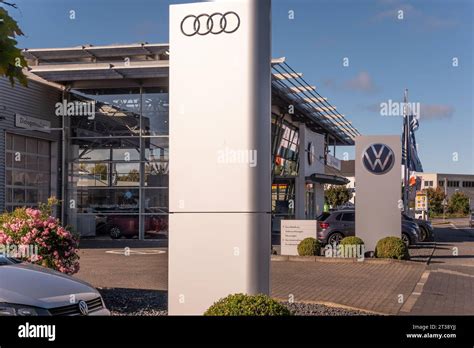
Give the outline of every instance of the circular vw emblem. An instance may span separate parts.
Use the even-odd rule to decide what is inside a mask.
[[[78,306],[81,314],[84,315],[88,315],[89,313],[89,311],[88,306],[86,302],[82,300],[81,299],[78,303]]]
[[[383,175],[391,170],[395,162],[395,157],[394,153],[390,147],[384,144],[377,143],[371,145],[364,151],[362,159],[365,168],[370,172],[377,175]]]
[[[223,33],[231,34],[237,31],[240,26],[240,18],[235,12],[231,11],[223,14],[219,13],[214,13],[210,15],[206,14],[202,14],[197,16],[193,15],[189,15],[184,18],[181,23],[181,30],[184,35],[191,37],[197,34],[203,36],[209,34],[213,34],[215,35]]]

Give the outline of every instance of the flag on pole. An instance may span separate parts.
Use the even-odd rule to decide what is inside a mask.
[[[408,167],[409,171],[423,172],[423,168],[417,152],[417,145],[415,136],[415,132],[419,127],[419,123],[417,117],[414,115],[404,116],[404,123],[402,139],[402,164]],[[408,132],[408,134],[405,133]]]

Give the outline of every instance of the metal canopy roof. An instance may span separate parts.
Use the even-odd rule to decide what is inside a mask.
[[[126,64],[125,62],[111,63],[100,63],[68,64],[40,65],[30,67],[30,72],[35,74],[46,80],[56,82],[80,81],[93,80],[126,79],[141,79],[163,77],[168,77],[169,73],[169,61],[156,61],[132,62]]]
[[[141,44],[104,46],[82,46],[70,48],[40,49],[24,49],[23,53],[29,64],[30,72],[48,81],[66,85],[74,81],[141,80],[150,80],[158,78],[167,78],[169,74],[169,58],[170,50],[168,44],[157,44],[139,43]],[[317,131],[323,131],[332,136],[336,144],[343,145],[354,145],[354,136],[361,135],[344,116],[332,105],[316,91],[316,87],[309,84],[305,81],[302,74],[294,71],[286,62],[285,58],[272,59],[272,95],[279,98],[284,104],[295,106],[295,117]]]
[[[312,181],[318,183],[330,184],[337,185],[345,185],[349,183],[350,181],[346,178],[337,175],[333,175],[317,173],[306,177],[305,179],[308,181]]]
[[[37,49],[24,49],[23,54],[27,60],[37,61],[37,64],[46,64],[51,61],[88,59],[95,60],[115,58],[124,59],[125,57],[140,56],[157,56],[166,53],[169,49],[169,44],[157,44],[139,43],[141,44],[123,45],[97,46],[87,45],[69,48]]]
[[[273,74],[272,85],[289,104],[295,106],[295,114],[297,109],[308,116],[318,126],[315,128],[321,128],[325,130],[330,134],[335,135],[336,141],[341,144],[350,145],[354,145],[354,138],[360,134],[344,116],[337,111],[335,106],[331,105],[327,100],[327,98],[323,97],[316,91],[316,87],[312,86],[305,81],[301,73],[297,73],[286,63],[284,58],[280,58],[272,64]]]

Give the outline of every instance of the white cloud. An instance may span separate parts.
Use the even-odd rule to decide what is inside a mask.
[[[421,104],[420,109],[420,120],[422,121],[428,119],[446,119],[451,118],[454,114],[455,110],[453,106],[448,105],[434,104]]]
[[[431,14],[424,10],[420,10],[409,4],[397,3],[397,1],[392,1],[385,3],[391,6],[381,10],[374,15],[372,19],[375,21],[379,21],[391,19],[395,21],[398,20],[398,14],[401,9],[403,13],[404,20],[409,20],[411,19],[419,25],[423,30],[436,30],[454,27],[458,22],[453,18],[436,16]]]
[[[378,89],[375,85],[372,78],[368,72],[364,71],[362,71],[353,78],[349,80],[348,80],[344,83],[344,87],[349,90],[363,92],[367,93],[371,93],[377,90]]]

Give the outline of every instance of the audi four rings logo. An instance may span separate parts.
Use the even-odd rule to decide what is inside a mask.
[[[364,152],[362,160],[365,167],[368,171],[374,174],[379,175],[385,174],[391,170],[395,162],[395,157],[394,153],[391,148],[384,144],[378,144],[371,144]]]
[[[221,13],[214,13],[210,15],[206,14],[201,14],[197,16],[193,15],[189,15],[184,18],[181,23],[181,30],[183,34],[189,37],[197,35],[203,36],[209,34],[213,34],[215,35],[223,33],[231,34],[237,31],[240,26],[240,18],[237,13],[230,11],[223,14]]]

